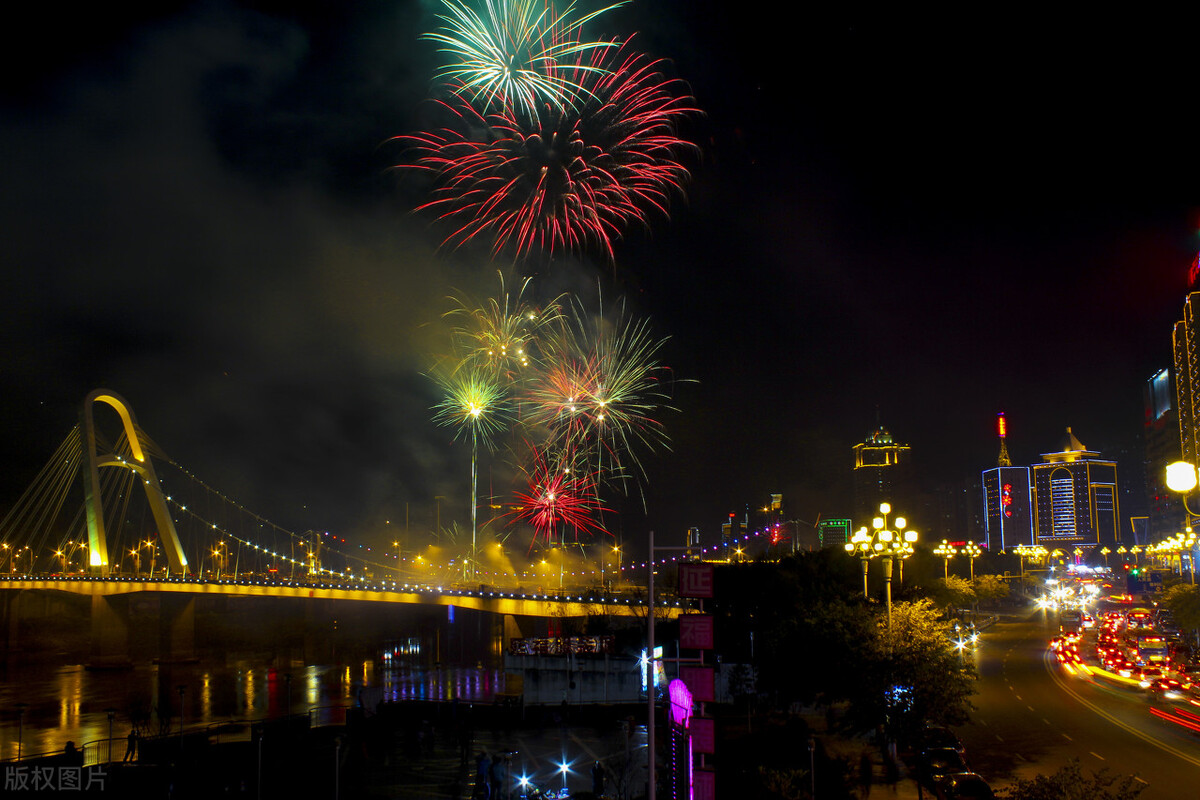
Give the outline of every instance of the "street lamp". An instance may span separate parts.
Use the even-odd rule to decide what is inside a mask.
[[[1108,568],[1108,556],[1112,551],[1107,546],[1103,546],[1100,551],[1104,558],[1106,568]]]
[[[843,546],[848,553],[855,554],[861,559],[862,566],[863,592],[864,598],[868,598],[868,578],[869,560],[875,555],[872,538],[864,525],[853,534],[850,541]]]
[[[900,578],[902,583],[902,563],[913,551],[913,545],[919,536],[915,530],[906,530],[906,519],[898,516],[894,519],[895,530],[889,529],[887,518],[892,509],[889,503],[881,503],[879,507],[881,516],[873,519],[872,526],[876,533],[877,541],[873,548],[884,557],[884,566],[888,628],[890,634],[891,628],[891,591],[893,562],[898,560],[900,564]]]
[[[958,550],[945,539],[943,539],[941,544],[933,550],[934,554],[944,558],[944,579],[948,580],[948,561],[957,554]]]
[[[1198,482],[1196,466],[1186,461],[1178,461],[1170,464],[1166,467],[1166,482],[1169,489],[1181,495],[1185,510],[1188,517],[1187,522],[1190,527],[1192,517],[1196,516],[1189,508],[1187,502],[1187,496],[1196,489]]]
[[[18,742],[17,761],[21,761],[21,757],[23,738],[23,717],[28,704],[23,702],[19,702],[15,704],[18,711]]]
[[[970,579],[973,583],[974,577],[973,564],[974,560],[982,554],[981,548],[974,542],[968,542],[962,547],[962,551],[969,559]]]
[[[868,582],[869,560],[877,555],[883,557],[888,625],[891,630],[891,591],[893,564],[894,560],[899,560],[902,565],[904,559],[913,553],[913,545],[919,536],[915,530],[905,530],[907,521],[902,517],[895,517],[895,530],[889,528],[887,518],[893,508],[886,502],[879,505],[880,516],[874,518],[872,522],[873,533],[869,532],[865,526],[859,529],[843,547],[847,552],[853,554],[857,553],[862,561],[862,567],[864,598],[868,596]]]

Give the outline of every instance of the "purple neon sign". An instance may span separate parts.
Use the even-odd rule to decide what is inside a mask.
[[[675,679],[670,682],[668,687],[671,709],[671,718],[674,723],[682,727],[686,728],[691,717],[693,702],[692,694],[683,680]]]

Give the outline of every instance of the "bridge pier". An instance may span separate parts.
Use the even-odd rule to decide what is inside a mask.
[[[1,593],[0,603],[2,603],[0,610],[4,649],[5,655],[21,650],[20,635],[20,603],[23,592],[18,591],[5,591]]]
[[[90,669],[106,669],[127,668],[133,665],[129,654],[130,644],[129,605],[125,597],[110,597],[97,593],[92,595],[91,611],[92,647],[91,658],[86,666]]]
[[[183,596],[160,597],[160,608],[158,620],[160,637],[159,662],[190,662],[198,659],[195,641],[195,612],[196,600],[195,596]]]

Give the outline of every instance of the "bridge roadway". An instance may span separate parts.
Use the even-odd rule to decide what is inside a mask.
[[[618,616],[646,616],[645,599],[585,593],[542,594],[490,589],[474,590],[383,581],[346,583],[172,578],[161,580],[119,577],[97,578],[78,576],[57,577],[43,576],[0,576],[0,589],[61,591],[80,595],[106,597],[144,592],[157,592],[167,594],[224,595],[250,597],[303,598],[451,606],[507,615],[551,617]],[[656,603],[658,618],[674,618],[683,610],[678,601],[667,603]]]

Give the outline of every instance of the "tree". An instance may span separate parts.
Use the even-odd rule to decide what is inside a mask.
[[[1194,637],[1200,637],[1200,586],[1180,583],[1170,587],[1164,592],[1162,603],[1170,610],[1181,629],[1191,631]]]
[[[914,602],[897,603],[893,607],[890,635],[883,614],[877,618],[877,634],[872,640],[862,685],[851,697],[851,716],[864,731],[884,723],[890,736],[901,739],[909,737],[927,721],[951,725],[963,724],[967,721],[975,675],[973,666],[964,662],[950,643],[950,629],[930,600],[924,599]]]
[[[970,582],[960,577],[954,575],[941,579],[936,582],[933,592],[935,600],[939,606],[949,609],[961,608],[974,603],[976,599],[976,593]]]
[[[979,601],[986,605],[994,601],[1001,600],[1009,595],[1009,585],[998,575],[987,574],[977,576],[972,586],[974,592]]]
[[[1040,775],[1031,780],[1020,780],[1013,786],[997,794],[1003,800],[1135,800],[1144,788],[1146,784],[1138,784],[1133,776],[1118,777],[1103,770],[1089,777],[1085,777],[1077,759],[1050,776]]]

